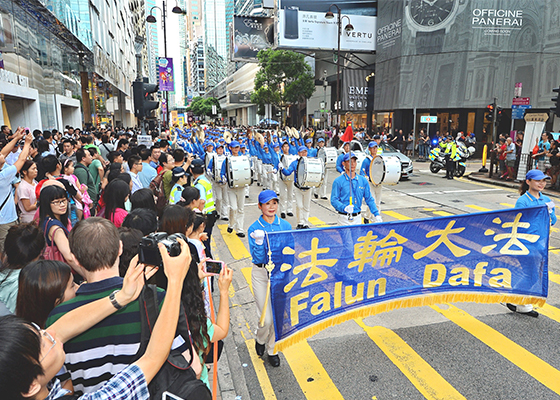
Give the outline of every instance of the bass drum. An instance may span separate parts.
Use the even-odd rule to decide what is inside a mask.
[[[367,157],[367,156],[365,153],[361,152],[355,152],[357,159],[356,174],[360,174],[360,173],[362,166],[363,163]]]
[[[298,156],[296,155],[290,155],[292,154],[287,155],[283,154],[280,159],[281,163],[282,163],[284,168],[289,168],[292,162],[296,160]],[[289,176],[284,175],[283,173],[279,171],[279,174],[282,180],[286,182],[293,182],[294,180],[294,174],[290,174]]]
[[[320,187],[323,182],[324,176],[324,167],[323,163],[320,159],[314,158],[301,157],[298,162],[297,167],[297,179],[295,183],[294,183],[297,188],[305,188]]]
[[[318,148],[317,158],[322,159],[325,165],[326,170],[327,169],[331,169],[336,168],[336,163],[338,155],[337,153],[337,149],[333,147],[323,147],[319,149]]]
[[[227,182],[229,187],[234,188],[244,187],[248,186],[252,184],[251,163],[250,159],[246,156],[228,156],[226,160]]]
[[[213,180],[219,183],[224,183],[226,182],[222,182],[221,175],[222,164],[224,163],[226,159],[226,155],[216,155],[215,153],[214,157],[213,168]]]
[[[381,156],[377,155],[371,160],[369,174],[371,182],[376,185],[383,184],[390,185],[394,185],[399,182],[401,175],[401,163],[398,157],[394,156]]]

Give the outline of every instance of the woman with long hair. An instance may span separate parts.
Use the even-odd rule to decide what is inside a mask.
[[[130,195],[130,186],[125,182],[119,179],[114,179],[107,187],[104,193],[105,210],[101,213],[104,218],[109,220],[118,228],[121,226],[123,221],[128,214],[127,205],[126,205]]]
[[[203,294],[199,280],[210,276],[201,270],[203,263],[200,262],[196,245],[188,243],[192,258],[189,270],[183,284],[181,299],[189,322],[194,346],[200,357],[200,362],[204,365],[205,357],[209,351],[211,343],[224,339],[227,335],[229,327],[229,300],[228,288],[232,278],[232,270],[224,266],[218,280],[218,284],[220,291],[220,303],[215,325],[213,324],[206,314]],[[194,220],[194,212],[188,208],[177,205],[169,205],[164,210],[160,223],[160,230],[169,234],[180,233],[188,237],[192,232]],[[201,374],[200,379],[209,386],[208,375],[208,369],[203,365]],[[159,270],[156,274],[156,279],[160,287],[161,278],[158,282]]]
[[[151,190],[147,188],[143,188],[138,190],[131,195],[130,199],[132,207],[131,209],[133,210],[141,208],[152,210],[157,213],[155,201],[154,196]]]
[[[77,286],[74,282],[71,268],[66,264],[60,261],[48,260],[39,260],[29,264],[22,269],[19,278],[19,285],[17,299],[16,314],[30,322],[36,323],[39,327],[44,328],[49,314],[56,306],[75,297]]]
[[[30,160],[24,161],[24,163],[20,171],[21,177],[21,181],[17,189],[18,206],[21,212],[19,221],[25,223],[33,221],[35,213],[37,209],[37,200],[35,192],[35,188],[37,184],[35,180],[38,174],[37,164]]]
[[[40,191],[39,210],[39,226],[42,230],[49,250],[44,255],[46,259],[64,261],[70,265],[74,270],[77,266],[75,262],[69,247],[68,235],[71,228],[69,217],[69,211],[68,194],[58,181],[57,184],[45,187]]]

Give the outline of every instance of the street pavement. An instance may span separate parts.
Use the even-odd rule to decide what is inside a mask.
[[[219,220],[213,234],[214,254],[234,269],[234,277],[230,292],[231,325],[219,367],[220,396],[224,399],[306,399],[310,400],[349,399],[485,399],[560,399],[560,348],[557,344],[560,320],[560,230],[554,226],[551,230],[549,257],[549,297],[538,318],[514,314],[501,304],[458,303],[396,310],[336,325],[281,352],[281,366],[274,368],[257,356],[254,349],[255,330],[257,325],[256,307],[251,292],[251,265],[248,241],[226,232],[227,222]],[[512,208],[518,197],[516,188],[499,186],[469,179],[465,177],[449,181],[442,178],[446,173],[433,174],[429,172],[429,163],[416,163],[412,178],[383,189],[381,209],[384,221],[424,218]],[[328,200],[312,200],[311,221],[315,227],[336,226],[337,215]],[[253,184],[245,209],[245,227],[249,226],[260,214],[255,201],[261,188]],[[468,164],[467,174],[477,171],[482,166],[475,162]],[[287,220],[295,227],[295,217]]]

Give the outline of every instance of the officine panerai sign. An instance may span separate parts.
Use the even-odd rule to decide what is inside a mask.
[[[341,109],[349,111],[365,111],[367,106],[368,88],[368,83],[365,78],[371,73],[366,70],[344,70],[343,75],[342,84]]]

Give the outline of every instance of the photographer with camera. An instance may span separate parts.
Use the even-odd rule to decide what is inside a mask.
[[[76,393],[91,393],[101,388],[107,379],[117,374],[133,362],[140,347],[141,333],[140,301],[135,301],[108,317],[104,321],[64,344],[66,355],[65,365],[68,373],[61,376],[59,380],[63,381],[71,377]],[[51,326],[60,318],[80,306],[111,295],[123,288],[123,278],[119,278],[119,258],[122,248],[117,228],[109,221],[102,218],[94,217],[78,222],[70,233],[69,238],[70,249],[79,274],[85,278],[87,283],[82,284],[77,291],[75,298],[56,307],[51,313],[47,321],[47,327]],[[190,359],[190,339],[176,334],[172,350],[177,349]],[[160,305],[165,295],[165,291],[158,291],[158,299]],[[190,263],[192,255],[185,255],[185,262]],[[185,321],[182,329],[189,329]],[[83,362],[85,353],[87,353],[87,362]],[[177,275],[171,275],[172,280]]]

